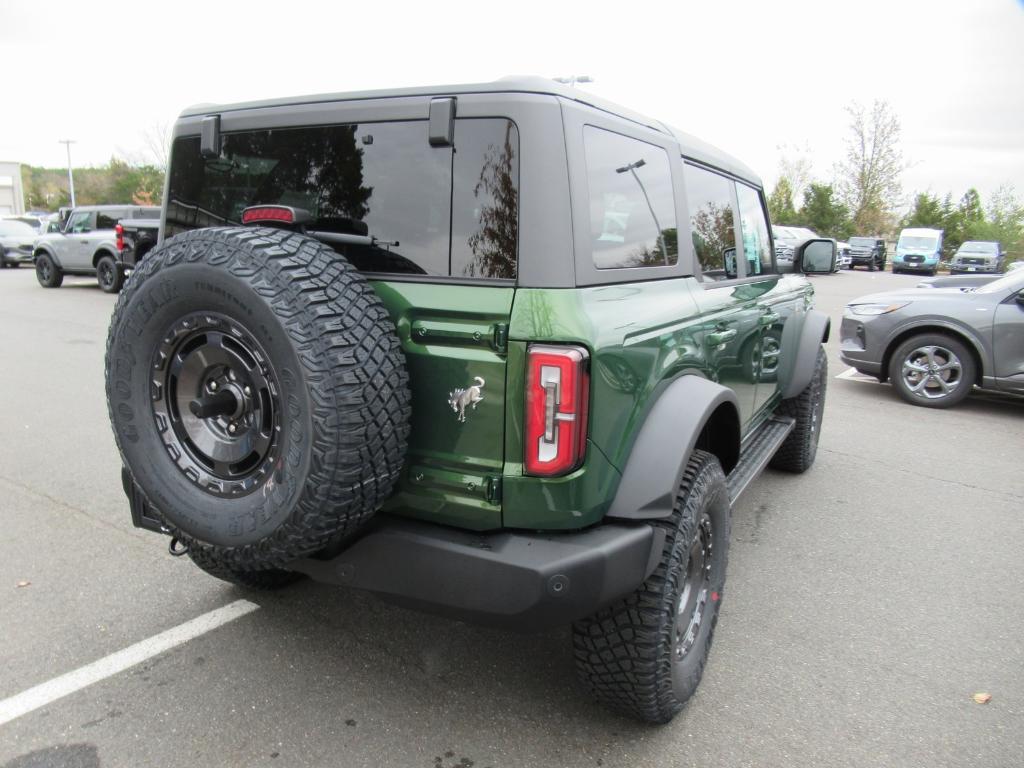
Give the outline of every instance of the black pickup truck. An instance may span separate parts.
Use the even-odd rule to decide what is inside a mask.
[[[160,219],[131,218],[120,220],[115,228],[116,236],[116,246],[119,254],[118,266],[122,271],[126,269],[134,269],[148,251],[156,245],[159,237]]]

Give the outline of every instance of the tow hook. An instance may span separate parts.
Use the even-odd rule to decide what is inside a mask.
[[[172,537],[168,547],[168,551],[171,556],[178,557],[188,554],[190,548],[188,544],[184,544],[176,537]]]

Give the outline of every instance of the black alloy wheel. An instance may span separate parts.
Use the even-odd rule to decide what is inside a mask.
[[[183,474],[204,492],[220,497],[239,497],[256,491],[271,473],[280,449],[278,438],[281,416],[280,385],[266,353],[248,330],[240,322],[217,313],[196,312],[180,319],[169,329],[153,357],[153,415],[163,435],[166,450]]]

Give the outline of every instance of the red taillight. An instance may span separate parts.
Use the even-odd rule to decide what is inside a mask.
[[[243,211],[241,219],[243,224],[247,224],[261,222],[285,223],[290,224],[295,222],[295,212],[291,207],[269,206],[255,206],[247,208]]]
[[[120,223],[115,226],[116,243],[116,247],[119,252],[123,252],[125,247],[124,240],[123,226]]]
[[[565,474],[581,465],[585,453],[589,384],[587,368],[588,353],[583,348],[566,346],[531,345],[528,350],[526,399],[525,470],[530,475],[549,476]]]

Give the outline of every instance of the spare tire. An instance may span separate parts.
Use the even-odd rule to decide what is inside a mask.
[[[198,229],[171,238],[150,252],[119,294],[107,342],[106,385],[109,412],[117,445],[131,477],[174,537],[224,567],[247,570],[279,567],[341,539],[367,520],[391,493],[404,462],[410,419],[410,393],[401,345],[388,312],[370,285],[348,261],[320,241],[297,233],[265,228]]]

